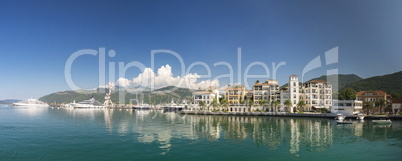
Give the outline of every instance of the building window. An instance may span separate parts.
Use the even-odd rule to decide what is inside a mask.
[[[293,92],[296,92],[296,88],[293,88]]]
[[[293,86],[296,86],[296,82],[293,82]]]

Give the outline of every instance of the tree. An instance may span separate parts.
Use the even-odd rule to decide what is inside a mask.
[[[255,84],[257,84],[261,81],[257,80],[256,79]]]
[[[273,104],[275,112],[278,112],[278,105],[281,103],[277,100],[272,102],[274,103]]]
[[[273,108],[272,112],[273,111],[277,112],[277,110],[278,112],[277,107],[280,103],[279,101],[275,100],[271,102],[271,107]]]
[[[203,101],[202,101],[200,103],[199,101],[199,106],[202,107],[203,110],[205,106],[205,102]]]
[[[298,112],[303,111],[304,111],[304,108],[306,104],[305,103],[303,100],[299,100],[299,101],[296,106],[298,107],[297,110]]]
[[[226,99],[222,99],[221,101],[221,105],[224,107],[227,112],[228,110],[229,104],[227,100]]]
[[[396,92],[392,92],[391,95],[393,98],[402,98],[402,95]]]
[[[381,115],[383,113],[383,109],[386,105],[386,101],[382,99],[379,99],[379,100],[375,102],[375,106],[379,109],[378,110],[380,113]]]
[[[363,110],[365,110],[368,116],[370,113],[370,111],[373,107],[373,103],[369,101],[365,102],[363,106]]]
[[[254,101],[251,99],[249,99],[248,102],[248,104],[250,108],[254,105]]]
[[[293,106],[291,100],[287,100],[284,102],[284,106],[289,109],[289,107],[292,107]]]
[[[215,97],[211,103],[211,105],[214,109],[214,110],[219,106],[218,102],[216,98]]]
[[[339,93],[339,96],[337,97],[341,100],[355,100],[356,98],[356,94],[355,90],[354,90],[351,88],[347,88],[343,90]]]
[[[261,106],[264,108],[261,110],[266,111],[265,106],[266,106],[268,102],[265,100],[259,100],[258,102],[260,107]]]

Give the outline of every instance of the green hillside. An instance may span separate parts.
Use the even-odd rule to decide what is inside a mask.
[[[177,88],[170,86],[166,87],[152,91],[148,90],[145,90],[141,93],[136,94],[134,93],[122,92],[125,97],[125,101],[119,103],[127,103],[131,102],[135,104],[137,102],[133,100],[137,98],[140,100],[143,100],[144,103],[157,103],[155,104],[163,103],[167,103],[174,99],[175,101],[185,99],[191,101],[192,91],[186,88]],[[84,92],[80,91],[79,93],[74,91],[66,91],[53,93],[42,97],[39,100],[50,103],[68,103],[74,101],[78,102],[84,100],[89,99],[93,96],[97,101],[103,102],[104,100],[105,93],[100,93],[99,90],[100,89],[89,92],[88,91]],[[118,102],[119,94],[118,92],[114,92],[111,96],[112,102]]]
[[[378,90],[383,91],[389,94],[395,95],[396,94],[402,94],[402,71],[396,73],[380,76],[371,77],[366,79],[364,79],[347,85],[343,88],[351,88],[355,90],[356,92],[370,90]]]

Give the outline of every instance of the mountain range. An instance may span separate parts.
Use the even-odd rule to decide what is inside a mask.
[[[310,80],[325,80],[333,84],[334,92],[340,91],[346,88],[352,88],[357,92],[365,90],[380,90],[385,92],[394,96],[400,96],[402,93],[402,71],[396,73],[372,77],[364,79],[354,74],[344,74],[324,76],[312,79]],[[169,86],[154,90],[146,88],[142,88],[140,93],[135,89],[124,89],[116,87],[116,91],[112,93],[111,98],[112,102],[117,102],[119,97],[119,90],[124,95],[125,101],[119,103],[132,103],[136,104],[137,102],[150,103],[167,103],[173,100],[177,101],[184,99],[191,101],[192,99],[192,92],[195,91],[185,88],[178,88],[173,86]],[[41,97],[39,100],[50,103],[68,103],[75,100],[76,102],[89,99],[93,96],[97,101],[103,102],[104,100],[105,93],[99,91],[108,91],[108,89],[103,89],[99,88],[95,90],[87,90],[67,91],[57,92]],[[288,85],[285,84],[283,87]]]
[[[391,74],[389,74],[380,76],[376,76],[353,82],[344,86],[343,89],[347,88],[351,88],[355,90],[357,92],[361,91],[374,90],[378,90],[383,91],[394,96],[400,96],[402,93],[402,71]]]
[[[21,101],[22,100],[14,99],[8,99],[4,100],[0,100],[0,104],[11,104],[16,103]]]
[[[185,88],[178,88],[173,86],[164,87],[159,89],[154,90],[148,89],[142,89],[141,93],[132,89],[123,89],[117,87],[111,95],[111,100],[115,103],[119,101],[119,92],[125,97],[124,102],[118,102],[121,103],[131,103],[136,104],[141,102],[146,103],[157,103],[155,104],[163,103],[167,103],[173,100],[176,102],[183,99],[191,100],[192,94],[192,90]],[[103,89],[99,88],[95,90],[88,90],[66,91],[58,92],[47,95],[38,99],[44,102],[53,103],[67,103],[75,101],[78,102],[84,100],[90,99],[92,97],[101,102],[104,102],[105,98],[105,93],[108,92],[108,89]],[[101,91],[105,91],[106,92],[101,92]]]

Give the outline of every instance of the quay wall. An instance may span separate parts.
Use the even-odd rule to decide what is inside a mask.
[[[198,115],[218,115],[239,116],[263,116],[284,117],[300,117],[321,118],[325,118],[334,119],[338,116],[337,115],[332,113],[292,113],[276,112],[278,113],[272,112],[220,112],[200,111],[191,111],[186,110],[178,112],[181,114]],[[395,119],[402,120],[402,116],[398,115],[391,115],[387,116],[365,116],[365,119],[378,119],[389,118],[393,120]],[[353,115],[348,115],[350,116],[346,116],[346,119],[356,119],[357,116]]]

